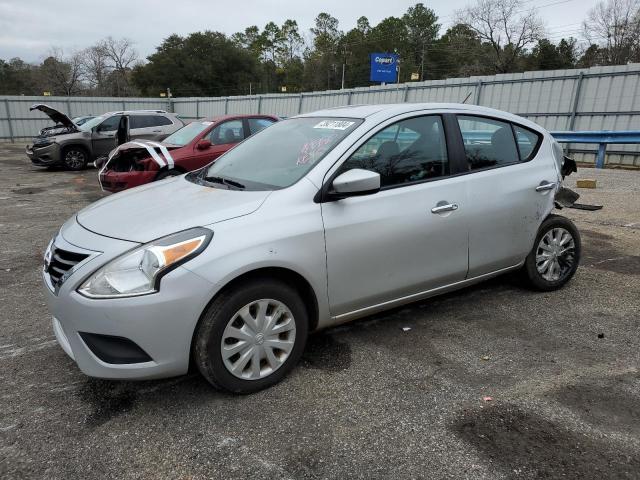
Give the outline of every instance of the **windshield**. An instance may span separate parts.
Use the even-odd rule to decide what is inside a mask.
[[[212,122],[208,122],[193,122],[178,130],[162,141],[165,143],[180,146],[188,145],[195,137],[212,124]]]
[[[87,121],[81,125],[78,126],[79,129],[83,131],[90,131],[96,126],[102,122],[106,117],[102,116],[99,116]]]
[[[247,189],[259,190],[284,188],[294,184],[308,172],[330,151],[363,121],[358,119],[309,117],[307,118],[295,118],[276,123],[251,137],[232,149],[203,171],[201,180],[213,179],[218,182],[222,179],[236,183]]]

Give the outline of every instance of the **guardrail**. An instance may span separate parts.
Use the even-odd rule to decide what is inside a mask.
[[[596,168],[604,168],[606,149],[608,144],[640,144],[640,131],[556,131],[550,132],[559,143],[599,144],[596,160]]]

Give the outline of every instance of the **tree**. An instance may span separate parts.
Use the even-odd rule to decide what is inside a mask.
[[[420,79],[424,80],[424,74],[425,56],[427,52],[427,45],[432,44],[436,38],[441,25],[437,23],[438,18],[433,10],[425,7],[423,3],[419,3],[414,6],[409,8],[402,18],[407,30],[407,43],[410,50],[413,54],[411,59],[407,58],[403,61],[411,60],[414,66],[420,66]]]
[[[284,65],[300,57],[302,48],[304,47],[304,41],[298,30],[298,25],[296,21],[289,19],[285,21],[280,29],[279,50],[279,64]]]
[[[69,96],[79,93],[81,89],[82,62],[80,53],[75,52],[65,58],[64,51],[60,48],[54,47],[50,51],[47,57],[43,62],[39,70],[40,83],[42,90],[50,91],[54,93]]]
[[[129,78],[133,68],[138,62],[138,55],[132,43],[129,39],[124,38],[117,40],[110,36],[100,42],[97,47],[108,61],[107,67],[112,73],[111,77],[114,82],[116,96],[126,95],[131,93]]]
[[[82,73],[84,79],[93,93],[100,95],[106,93],[108,74],[108,59],[103,49],[98,46],[92,46],[83,50],[80,54]]]
[[[639,52],[640,34],[640,0],[608,0],[605,4],[603,0],[588,12],[587,18],[583,23],[584,36],[592,44],[598,44],[601,48],[601,55],[605,64],[616,65],[636,61],[640,58]]]
[[[571,36],[569,39],[562,39],[559,43],[557,47],[558,53],[560,57],[561,63],[561,68],[574,68],[576,65],[578,57],[578,53],[577,40]]]
[[[599,46],[595,44],[592,44],[584,51],[577,63],[577,66],[583,68],[588,68],[594,66],[600,65],[604,63],[603,58],[603,50],[599,48]]]
[[[492,73],[492,68],[489,63],[491,53],[489,45],[481,42],[477,33],[464,24],[457,24],[448,29],[442,37],[432,46],[430,55],[431,61],[431,78],[446,78],[488,74]]]
[[[524,0],[478,0],[477,5],[468,7],[457,12],[457,22],[465,25],[476,33],[481,41],[490,43],[494,68],[496,73],[506,73],[515,70],[518,58],[528,46],[532,45],[542,37],[543,30],[542,22],[533,8],[524,12]]]
[[[342,33],[339,29],[339,22],[335,17],[323,12],[318,15],[315,20],[315,25],[311,30],[313,37],[313,50],[307,50],[306,54],[305,71],[305,75],[308,84],[315,88],[322,88],[323,83],[329,89],[337,87],[337,66],[339,62],[337,49]]]
[[[154,54],[148,56],[148,64],[135,66],[133,74],[133,82],[145,94],[154,96],[170,87],[175,95],[188,96],[214,96],[246,93],[249,84],[256,75],[257,66],[256,61],[250,52],[240,47],[233,41],[220,32],[205,31],[193,33],[185,37],[173,34],[162,42]]]

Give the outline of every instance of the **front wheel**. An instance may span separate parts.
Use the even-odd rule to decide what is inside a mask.
[[[567,218],[556,215],[550,215],[541,225],[532,250],[527,257],[523,269],[524,276],[530,285],[538,290],[549,291],[558,289],[565,285],[574,275],[577,269],[581,254],[581,241],[579,233],[575,225]]]
[[[308,317],[306,308],[298,292],[286,283],[269,279],[255,280],[223,293],[207,308],[197,329],[194,341],[194,360],[201,374],[215,387],[236,393],[251,393],[270,386],[278,382],[295,366],[302,354],[306,342],[308,327]]]
[[[66,148],[63,152],[63,163],[66,168],[70,170],[75,171],[83,170],[86,166],[88,162],[89,157],[87,152],[84,148],[75,146],[71,146]]]

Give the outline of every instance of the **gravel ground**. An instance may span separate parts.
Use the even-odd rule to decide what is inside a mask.
[[[280,385],[251,396],[237,397],[216,393],[198,374],[154,382],[114,382],[86,378],[55,343],[41,291],[40,268],[43,249],[62,222],[80,208],[100,197],[95,170],[76,173],[31,168],[20,145],[0,144],[0,382],[0,478],[438,478],[465,479],[540,478],[640,478],[640,172],[583,169],[566,182],[572,188],[577,177],[598,179],[597,190],[580,190],[582,202],[604,204],[601,212],[562,210],[581,228],[584,250],[582,266],[568,287],[553,293],[531,293],[510,276],[312,335],[301,365]]]

